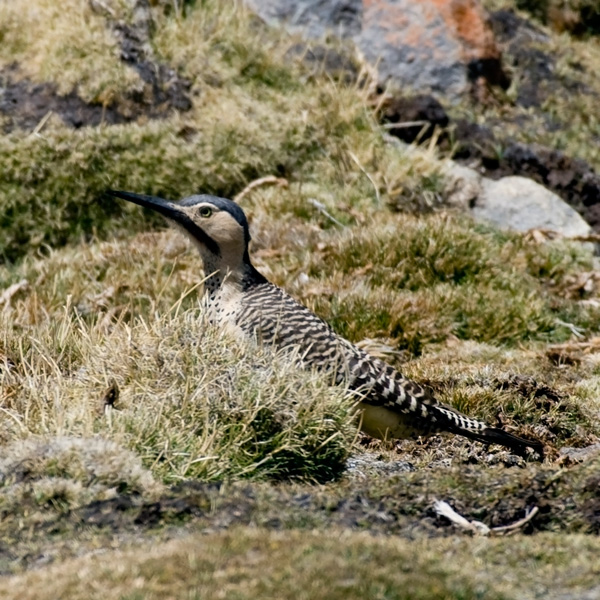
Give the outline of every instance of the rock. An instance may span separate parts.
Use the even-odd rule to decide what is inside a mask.
[[[360,34],[363,8],[363,2],[359,0],[246,0],[246,5],[262,19],[271,25],[283,24],[288,30],[301,33],[306,37],[315,39],[323,37],[327,32],[331,31],[343,38],[351,37]]]
[[[356,61],[350,56],[350,52],[346,53],[323,44],[309,44],[304,42],[294,44],[288,49],[285,55],[285,59],[291,59],[298,60],[303,63],[305,69],[314,76],[322,76],[325,74],[334,80],[342,82],[345,85],[352,85],[357,83],[359,76],[359,67]]]
[[[600,177],[589,164],[579,158],[572,158],[558,150],[535,144],[524,144],[497,137],[490,128],[458,119],[453,124],[453,136],[441,136],[441,149],[447,151],[453,150],[454,159],[471,165],[476,164],[481,174],[499,180],[502,176],[519,175],[535,181],[558,195],[584,217],[596,232],[600,231]],[[502,153],[498,153],[498,147],[503,148]]]
[[[443,107],[437,99],[430,95],[421,94],[412,96],[404,96],[395,94],[385,99],[380,112],[380,120],[387,125],[389,133],[410,144],[416,140],[422,142],[430,138],[436,127],[444,128],[449,124],[449,119]],[[398,123],[398,127],[393,126]]]
[[[289,31],[298,32],[307,38],[322,39],[329,33],[354,40],[367,61],[378,67],[378,82],[382,87],[390,81],[397,87],[407,87],[420,92],[437,92],[453,99],[471,90],[472,84],[483,78],[490,83],[508,87],[509,81],[502,68],[501,55],[485,13],[478,0],[351,0],[245,0],[250,9],[269,24],[283,24]]]
[[[493,223],[499,227],[521,231],[527,231],[531,229],[541,229],[555,231],[567,237],[585,236],[591,233],[591,228],[579,214],[555,194],[532,180],[518,176],[511,176],[494,181],[482,177],[482,192],[472,208],[472,213],[475,218]]]
[[[600,454],[600,443],[596,443],[583,448],[564,447],[559,450],[559,459],[562,464],[574,464],[587,462],[596,457]]]
[[[556,69],[556,57],[553,53],[541,50],[540,45],[544,47],[548,37],[543,31],[510,10],[501,10],[490,13],[490,24],[497,40],[502,46],[506,54],[505,62],[514,68],[522,69],[528,76],[519,80],[519,85],[516,91],[515,103],[519,106],[528,107],[538,107],[542,105],[547,97],[556,93],[555,86],[564,87],[568,79],[560,69]]]

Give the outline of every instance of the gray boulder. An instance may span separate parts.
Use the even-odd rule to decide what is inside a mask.
[[[331,32],[342,38],[352,37],[360,33],[363,14],[363,0],[244,0],[250,9],[268,23],[272,25],[283,24],[289,31],[301,33],[306,37],[316,39],[323,37],[326,33]]]
[[[476,219],[490,222],[501,228],[523,231],[538,229],[555,231],[566,237],[585,236],[591,233],[591,227],[579,214],[558,196],[533,180],[518,176],[509,176],[496,181],[481,177],[481,192],[472,207],[472,214]]]

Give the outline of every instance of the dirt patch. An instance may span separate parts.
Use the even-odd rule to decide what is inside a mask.
[[[493,382],[496,389],[503,390],[516,390],[523,398],[532,398],[536,399],[536,407],[540,409],[549,409],[551,406],[561,402],[564,398],[563,394],[549,386],[545,384],[538,382],[534,377],[521,375],[513,375],[506,378]]]
[[[557,32],[568,32],[574,36],[600,35],[600,9],[596,0],[517,0],[515,5],[518,9],[527,11],[535,18],[545,24],[550,26]]]
[[[588,523],[583,527],[591,532],[597,525],[597,490],[594,477],[585,479],[581,486],[582,501],[578,502],[570,480],[575,472],[564,475],[554,469],[537,471],[534,467],[522,468],[497,467],[484,472],[479,466],[464,465],[459,468],[443,469],[439,472],[425,470],[394,475],[383,481],[372,477],[329,488],[293,485],[271,486],[252,484],[217,485],[192,482],[178,485],[157,501],[149,504],[131,497],[120,497],[105,503],[96,503],[72,514],[69,518],[83,526],[115,527],[115,517],[120,527],[136,526],[151,527],[193,520],[205,527],[226,528],[236,524],[255,524],[277,529],[304,526],[332,526],[411,537],[417,533],[428,536],[448,535],[454,530],[448,521],[430,512],[436,496],[447,498],[461,514],[484,521],[490,526],[504,526],[522,518],[529,507],[538,506],[539,516],[528,524],[527,532],[569,528],[568,524],[576,515]],[[461,477],[460,487],[456,489],[453,477]]]
[[[150,41],[153,27],[147,3],[140,0],[134,23],[113,22],[107,14],[107,25],[118,39],[121,50],[120,60],[135,69],[140,77],[142,84],[108,103],[88,102],[83,100],[75,89],[66,94],[59,94],[56,85],[50,82],[36,83],[23,76],[18,65],[14,64],[0,72],[0,115],[4,116],[1,128],[5,134],[17,129],[34,130],[49,114],[56,114],[67,126],[75,128],[124,123],[134,121],[142,117],[151,119],[164,118],[174,110],[187,112],[193,105],[190,96],[191,82],[179,75],[176,70],[153,57]]]
[[[145,84],[143,89],[131,92],[109,104],[89,103],[80,98],[76,90],[64,95],[59,94],[55,85],[51,83],[35,83],[19,75],[18,67],[14,65],[9,69],[0,72],[0,114],[4,116],[2,129],[5,134],[17,129],[32,130],[38,126],[47,115],[52,114],[59,116],[66,126],[77,128],[117,124],[135,121],[142,116],[153,119],[166,117],[172,110],[187,111],[193,106],[187,93],[190,86],[188,82],[177,77],[172,69],[164,65],[157,65],[148,61],[136,65]]]
[[[411,143],[416,140],[423,141],[431,137],[436,127],[445,128],[449,122],[448,116],[439,101],[431,95],[421,95],[408,97],[392,96],[385,101],[381,108],[379,117],[391,134],[406,142]]]
[[[0,113],[5,117],[2,129],[5,134],[15,129],[34,130],[48,114],[57,114],[67,126],[78,128],[85,126],[97,126],[102,123],[107,124],[123,123],[126,119],[114,106],[103,106],[99,104],[92,104],[84,102],[74,91],[62,96],[58,94],[56,86],[50,83],[37,84],[18,76],[18,67],[14,64],[9,70],[0,71],[1,88],[0,103]]]

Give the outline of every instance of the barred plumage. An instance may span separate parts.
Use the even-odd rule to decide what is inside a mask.
[[[158,211],[183,229],[196,244],[202,256],[208,278],[205,285],[205,300],[208,316],[213,322],[229,328],[237,334],[277,348],[294,350],[304,366],[330,372],[335,383],[345,384],[360,397],[361,429],[376,437],[411,438],[439,432],[450,432],[483,442],[501,444],[523,455],[529,447],[542,456],[544,447],[539,442],[526,440],[462,414],[450,407],[438,403],[425,388],[410,380],[388,364],[372,356],[335,333],[328,324],[276,286],[266,280],[252,265],[248,251],[250,236],[246,218],[240,207],[230,200],[203,195],[193,196],[176,203],[153,197],[115,191],[110,194]]]

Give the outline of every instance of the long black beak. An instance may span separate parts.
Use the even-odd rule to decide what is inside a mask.
[[[169,219],[179,223],[185,226],[182,220],[188,220],[186,215],[181,211],[177,205],[167,200],[154,196],[142,195],[124,191],[108,190],[107,195],[123,199],[141,206],[152,209]]]
[[[154,210],[183,228],[191,237],[204,246],[211,252],[216,255],[220,254],[219,245],[189,217],[176,203],[154,196],[142,195],[124,191],[108,190],[107,195],[119,198]]]

